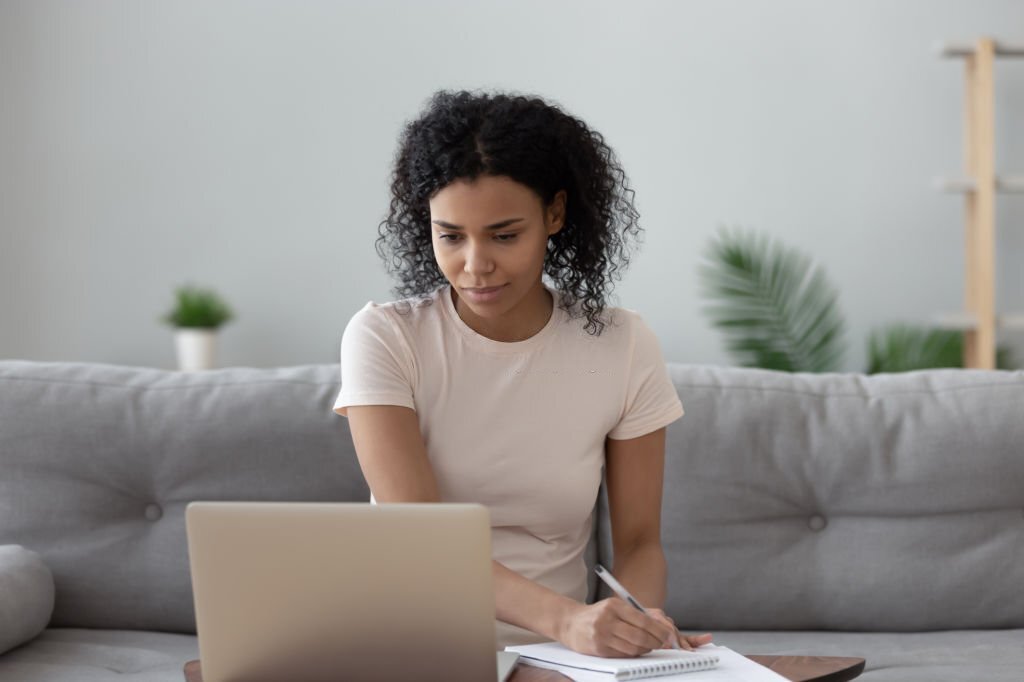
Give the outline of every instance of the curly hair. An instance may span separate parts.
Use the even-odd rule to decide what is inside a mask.
[[[441,90],[434,93],[422,115],[405,125],[394,160],[389,215],[379,224],[376,248],[388,272],[400,282],[393,292],[400,297],[425,296],[447,281],[435,262],[430,226],[429,199],[455,180],[472,181],[481,175],[505,176],[532,189],[548,207],[559,190],[567,191],[564,227],[549,238],[543,270],[562,294],[562,308],[572,317],[586,317],[586,333],[599,336],[606,325],[602,318],[612,286],[629,263],[629,237],[642,238],[629,180],[601,134],[590,129],[584,122],[536,96]]]

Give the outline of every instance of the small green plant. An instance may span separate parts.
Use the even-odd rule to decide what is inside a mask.
[[[953,330],[937,329],[896,324],[872,332],[868,341],[868,374],[884,372],[901,372],[932,368],[963,368],[963,333]],[[1014,369],[1015,363],[1009,348],[999,345],[996,352],[996,369]]]
[[[169,312],[160,318],[163,322],[178,328],[196,328],[215,329],[235,318],[232,311],[216,293],[211,290],[189,285],[185,285],[176,289],[176,304]]]

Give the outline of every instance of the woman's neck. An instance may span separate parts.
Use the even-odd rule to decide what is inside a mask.
[[[452,302],[459,317],[475,332],[492,340],[502,342],[515,342],[529,339],[545,327],[553,314],[554,302],[553,296],[542,283],[538,282],[514,307],[497,319],[484,318],[477,315],[458,297],[454,287],[451,287]]]

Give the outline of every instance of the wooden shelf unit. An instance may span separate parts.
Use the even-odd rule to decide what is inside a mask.
[[[989,37],[982,37],[974,44],[945,43],[938,46],[938,53],[944,57],[963,58],[965,63],[964,134],[965,177],[937,180],[936,185],[942,191],[963,193],[965,198],[965,311],[937,316],[934,321],[940,326],[964,331],[964,366],[969,368],[995,369],[997,329],[1024,328],[1024,314],[997,314],[995,306],[995,198],[997,193],[1024,193],[1024,176],[1017,175],[999,178],[995,175],[994,104],[994,61],[996,57],[1024,57],[1024,46],[999,43]]]

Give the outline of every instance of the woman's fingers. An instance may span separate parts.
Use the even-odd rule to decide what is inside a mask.
[[[693,647],[695,648],[712,642],[712,635],[709,633],[698,635],[684,635],[680,638],[688,642]]]
[[[677,643],[680,649],[688,650],[692,650],[693,646],[686,640],[681,635],[676,627],[674,620],[661,609],[647,609],[647,613],[652,617],[668,625],[668,630],[665,639],[662,643],[662,648],[674,648]]]
[[[632,658],[643,654],[657,647],[648,647],[637,645],[630,640],[618,635],[612,634],[611,641],[607,644],[616,652],[614,656]]]
[[[617,643],[614,648],[625,656],[634,656],[657,648],[672,648],[674,639],[681,649],[691,651],[712,642],[711,632],[695,635],[684,635],[678,631],[672,618],[659,609],[647,609],[645,613],[639,611],[621,599],[611,597],[609,606],[618,622],[612,626],[610,633]]]
[[[712,637],[711,633],[707,633],[696,635],[684,635],[677,630],[674,620],[661,609],[647,609],[647,613],[664,621],[669,623],[676,638],[680,645],[683,649],[692,650],[704,645],[712,642]]]
[[[660,648],[661,635],[646,628],[643,623],[639,623],[623,620],[614,625],[611,632],[616,637],[637,648],[641,649],[645,652],[655,649]],[[640,617],[644,615],[637,612]],[[637,655],[634,652],[630,655]]]
[[[641,612],[619,600],[622,606],[616,609],[616,613],[627,628],[616,630],[616,635],[636,645],[648,650],[662,648],[669,642],[676,632],[674,625],[666,622],[664,613],[659,610],[649,610],[645,613]]]
[[[692,650],[696,647],[691,642],[678,631],[673,619],[672,619],[666,615],[665,618],[667,619],[671,626],[672,633],[668,642],[666,648],[674,648],[675,645],[684,650]]]

